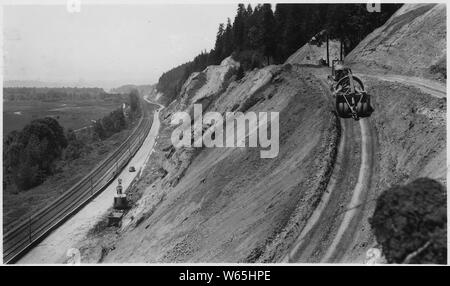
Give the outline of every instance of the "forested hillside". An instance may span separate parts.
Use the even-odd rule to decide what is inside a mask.
[[[380,13],[368,12],[365,4],[277,4],[274,12],[270,4],[258,4],[253,9],[251,5],[238,4],[236,15],[233,21],[228,18],[226,23],[219,25],[214,49],[203,52],[191,61],[168,71],[161,76],[157,85],[158,91],[163,92],[169,102],[173,100],[180,90],[182,85],[192,72],[201,71],[209,65],[217,65],[225,58],[232,55],[234,59],[240,62],[242,66],[241,72],[266,65],[283,63],[292,53],[309,41],[311,37],[323,30],[327,31],[330,39],[340,39],[344,44],[345,53],[349,53],[362,39],[375,29],[383,24],[403,4],[382,4]]]

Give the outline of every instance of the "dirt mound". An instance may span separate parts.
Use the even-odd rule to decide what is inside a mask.
[[[362,69],[375,69],[387,72],[445,80],[446,76],[446,4],[405,4],[382,26],[369,35],[345,58],[346,62]]]

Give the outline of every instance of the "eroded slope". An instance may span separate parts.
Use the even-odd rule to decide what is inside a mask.
[[[376,69],[385,72],[438,79],[442,80],[446,80],[446,8],[445,4],[405,4],[382,26],[369,35],[345,58],[346,62],[364,70],[372,70]]]
[[[169,116],[181,102],[174,102],[166,112],[165,125],[159,140],[159,154],[152,157],[160,162],[160,167],[153,166],[154,172],[147,173],[148,178],[153,176],[152,184],[141,189],[142,196],[137,202],[137,207],[127,215],[129,222],[122,227],[122,232],[104,262],[222,262],[255,261],[263,254],[268,244],[278,244],[281,237],[283,242],[294,239],[301,228],[299,222],[306,220],[322,195],[334,160],[337,138],[336,120],[328,101],[323,95],[320,83],[312,74],[301,68],[286,66],[268,66],[264,70],[250,72],[240,81],[229,84],[221,95],[207,105],[207,110],[216,110],[222,113],[231,109],[245,111],[280,111],[280,151],[278,157],[271,159],[260,159],[260,148],[205,148],[198,150],[184,148],[175,150],[170,147],[169,137],[172,129],[168,124]],[[277,251],[287,251],[288,243],[283,243]],[[286,232],[289,236],[279,236]],[[189,110],[189,104],[183,106]]]

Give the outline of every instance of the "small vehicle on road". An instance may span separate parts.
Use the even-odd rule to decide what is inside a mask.
[[[129,172],[135,172],[136,170],[134,166],[130,166],[129,168]]]
[[[359,120],[359,118],[369,117],[374,110],[370,103],[370,95],[366,93],[362,80],[358,77],[354,76],[350,68],[344,65],[343,61],[337,60],[332,60],[332,74],[328,77],[331,82],[331,88],[336,101],[336,110],[338,115],[343,118],[352,118],[355,120]]]

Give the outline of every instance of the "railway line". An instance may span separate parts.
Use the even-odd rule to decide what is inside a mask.
[[[132,133],[114,152],[95,167],[90,173],[44,208],[19,223],[4,234],[3,239],[3,263],[14,263],[29,250],[70,217],[100,193],[112,182],[119,173],[127,164],[140,148],[151,128],[150,112],[146,106],[151,103],[141,99],[143,114],[137,126]]]

